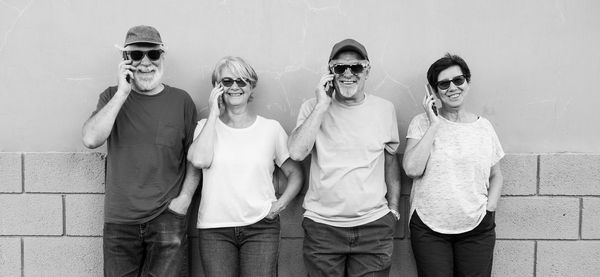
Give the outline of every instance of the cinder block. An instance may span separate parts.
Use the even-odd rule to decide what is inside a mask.
[[[582,221],[582,239],[600,239],[600,198],[583,198]]]
[[[600,195],[600,154],[549,154],[540,156],[540,194],[555,195]]]
[[[40,238],[33,237],[29,238],[24,238],[24,276],[95,276],[103,276],[103,257],[102,238],[86,237],[72,237]]]
[[[600,269],[600,242],[596,241],[538,241],[536,276],[552,277],[565,276],[592,277],[598,276]]]
[[[280,242],[279,258],[278,265],[278,276],[295,277],[302,277],[307,276],[303,260],[302,252],[303,238],[283,238]]]
[[[0,238],[0,272],[2,276],[17,276],[21,277],[21,243],[20,238]]]
[[[304,232],[301,223],[302,223],[304,210],[302,207],[304,196],[303,194],[294,198],[285,210],[280,214],[281,230],[281,238],[304,238]]]
[[[499,202],[499,206],[496,213],[497,237],[500,239],[577,239],[579,236],[579,199],[575,198],[559,197],[503,197]]]
[[[66,218],[65,217],[66,224],[66,234],[69,235],[96,236],[102,236],[103,231],[104,207],[104,195],[99,195],[90,194],[86,195],[67,195],[65,200]]]
[[[509,241],[497,240],[494,252],[494,262],[492,272],[492,276],[503,277],[507,276],[516,277],[530,277],[534,276],[535,250],[535,243],[532,241]]]
[[[22,192],[22,172],[21,153],[10,153],[2,152],[0,155],[0,192],[15,192],[19,193]]]
[[[99,153],[24,153],[25,190],[28,192],[84,192],[100,193],[104,192],[105,168],[104,156]]]
[[[504,180],[502,191],[502,195],[535,195],[537,192],[537,155],[529,154],[508,154],[501,160],[500,164]]]
[[[0,231],[0,235],[63,235],[62,201],[61,195],[42,195],[20,194],[6,194],[0,196]]]

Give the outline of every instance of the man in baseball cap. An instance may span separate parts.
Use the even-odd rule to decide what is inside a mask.
[[[186,245],[186,214],[194,191],[200,179],[200,172],[186,162],[187,149],[192,142],[197,114],[196,107],[187,92],[162,83],[165,50],[160,34],[153,26],[134,26],[128,31],[122,49],[123,59],[118,66],[118,85],[109,87],[100,94],[97,108],[83,125],[83,144],[92,150],[107,142],[105,204],[105,218],[103,240],[105,276],[178,276],[187,251],[181,246]]]
[[[393,236],[396,223],[399,219],[398,206],[400,188],[399,165],[396,154],[399,143],[395,109],[391,102],[366,92],[365,83],[369,75],[370,63],[366,48],[354,39],[345,39],[334,45],[329,58],[329,72],[322,76],[315,90],[315,98],[309,99],[301,106],[296,125],[289,138],[288,145],[291,159],[300,161],[311,155],[309,186],[304,199],[305,214],[302,225],[305,232],[303,251],[306,269],[309,276],[388,276],[391,265],[391,257],[393,250]]]

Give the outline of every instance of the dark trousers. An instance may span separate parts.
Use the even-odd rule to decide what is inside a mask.
[[[496,236],[495,233],[495,214],[488,211],[480,224],[472,230],[461,234],[443,234],[434,231],[424,224],[415,210],[410,221],[411,243],[415,258],[419,277],[444,277],[491,276],[494,248]]]
[[[174,213],[168,209],[156,218],[146,223],[133,225],[104,223],[103,251],[104,255],[104,276],[110,277],[135,276],[180,276],[184,259],[187,254],[186,216]]]
[[[360,226],[352,227],[336,227],[319,223],[305,217],[302,223],[305,233],[303,248],[304,261],[308,276],[315,277],[360,276],[389,276],[391,265],[391,258],[393,251],[393,237],[396,220],[393,214],[389,213],[378,220]]]
[[[269,277],[277,275],[277,266],[279,249],[280,231],[280,225],[279,216],[271,220],[265,218],[258,222],[247,226],[221,228],[199,229],[199,239],[200,255],[204,271],[205,277]]]

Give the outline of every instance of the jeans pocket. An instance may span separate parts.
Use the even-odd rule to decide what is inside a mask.
[[[485,229],[494,229],[496,225],[495,222],[495,211],[492,211],[486,210],[486,214],[481,224],[481,225],[485,225]]]
[[[260,221],[262,221],[269,224],[278,223],[280,219],[279,216],[280,215],[276,215],[273,219],[268,219],[270,218],[265,217]]]
[[[172,215],[177,218],[181,219],[185,219],[186,215],[187,214],[181,214],[174,211],[167,207],[166,212]]]

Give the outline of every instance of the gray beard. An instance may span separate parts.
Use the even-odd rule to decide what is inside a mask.
[[[160,85],[163,73],[162,70],[159,70],[155,71],[151,79],[138,79],[136,78],[134,84],[135,82],[136,90],[137,90],[141,92],[152,91],[150,90],[154,89]]]

